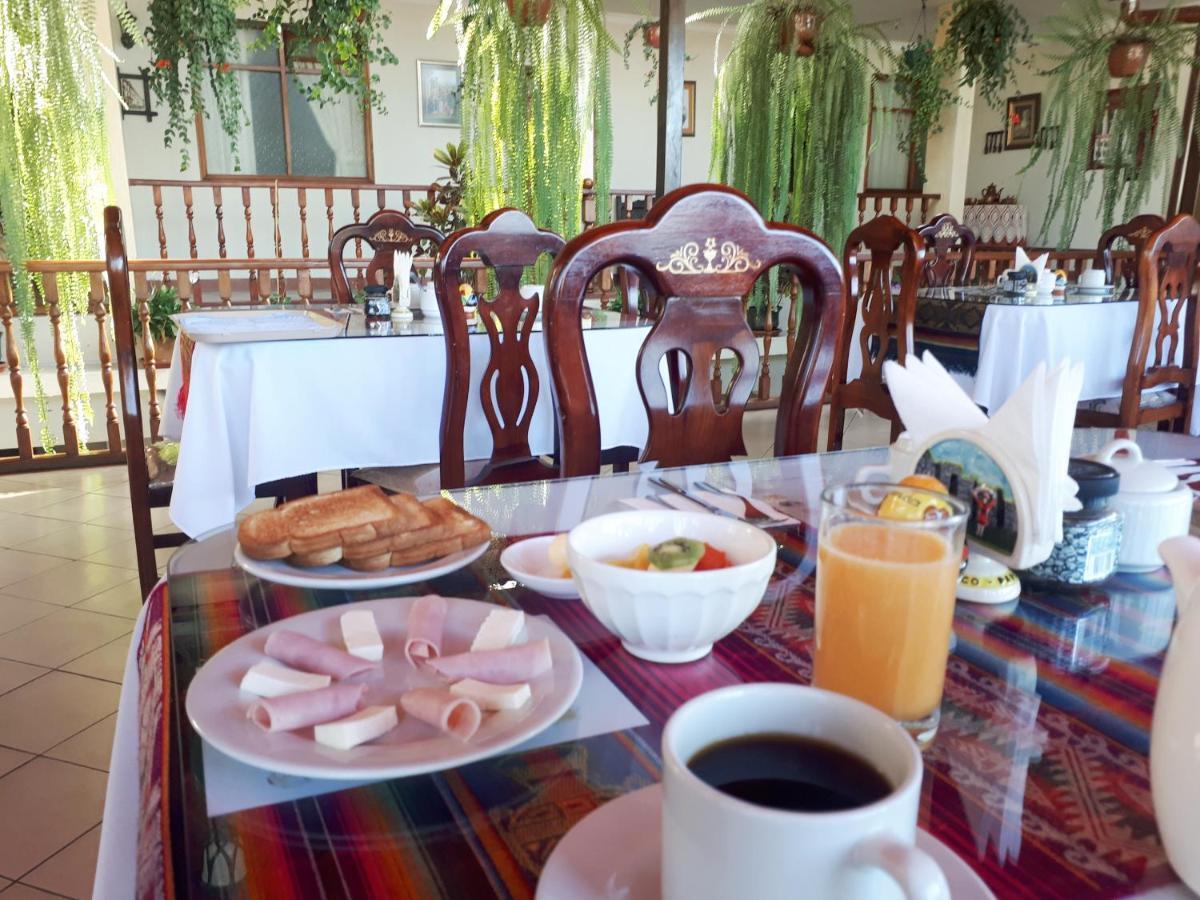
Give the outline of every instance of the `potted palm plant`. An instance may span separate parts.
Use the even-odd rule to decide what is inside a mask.
[[[147,299],[148,315],[147,323],[153,342],[155,368],[170,368],[178,327],[172,316],[182,310],[177,290],[170,285],[160,284],[152,291]],[[135,343],[139,360],[145,362],[142,342],[143,326],[142,316],[138,315],[133,318],[133,329],[138,339]]]

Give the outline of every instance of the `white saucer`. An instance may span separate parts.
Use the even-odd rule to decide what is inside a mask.
[[[660,900],[661,813],[662,787],[656,784],[622,796],[593,811],[568,832],[553,851],[542,872],[536,891],[536,900]],[[918,829],[916,845],[930,855],[942,869],[954,900],[995,900],[995,896],[969,865],[944,844],[922,829]]]
[[[501,553],[500,562],[508,573],[531,589],[549,597],[561,599],[579,599],[579,589],[572,578],[564,578],[552,573],[547,550],[557,535],[547,535],[527,539],[511,544]]]

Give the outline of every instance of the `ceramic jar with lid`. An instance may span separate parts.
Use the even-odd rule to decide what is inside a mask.
[[[1111,467],[1120,473],[1120,492],[1113,498],[1112,505],[1123,513],[1125,521],[1122,543],[1117,568],[1122,571],[1148,571],[1159,568],[1162,564],[1157,548],[1164,539],[1188,534],[1193,504],[1192,490],[1161,463],[1144,459],[1140,448],[1133,440],[1122,439],[1111,442],[1091,458]]]
[[[1110,504],[1120,489],[1120,475],[1112,467],[1090,460],[1073,458],[1069,461],[1068,474],[1078,485],[1077,496],[1083,506],[1081,510],[1063,513],[1063,540],[1055,545],[1049,558],[1023,573],[1028,579],[1059,587],[1076,587],[1094,584],[1106,579],[1115,571],[1122,540],[1123,514]]]

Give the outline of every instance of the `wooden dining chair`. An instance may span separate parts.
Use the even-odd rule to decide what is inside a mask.
[[[971,275],[977,239],[973,231],[959,223],[955,217],[945,212],[917,229],[918,234],[924,239],[926,252],[922,273],[922,287],[942,287],[961,286],[968,283]]]
[[[1149,236],[1138,257],[1139,298],[1136,324],[1120,398],[1082,402],[1076,414],[1076,425],[1132,429],[1147,423],[1158,423],[1159,430],[1185,431],[1194,404],[1200,348],[1200,319],[1198,315],[1197,266],[1200,261],[1200,222],[1190,215],[1180,214]],[[1175,362],[1182,347],[1182,362]]]
[[[829,450],[841,450],[846,410],[865,409],[891,422],[891,441],[899,436],[902,425],[883,378],[883,363],[890,358],[903,364],[915,345],[913,332],[918,290],[925,251],[923,239],[898,219],[884,214],[853,230],[847,240],[843,256],[844,281],[847,300],[833,375],[827,445]],[[848,371],[851,349],[857,339],[862,362],[861,372],[851,382]],[[863,325],[856,338],[854,332],[860,307]],[[893,272],[899,275],[899,293],[893,293]],[[896,253],[902,254],[897,266]]]
[[[443,242],[444,234],[431,226],[414,223],[406,213],[384,208],[374,213],[364,222],[343,226],[336,231],[330,241],[328,253],[332,293],[335,303],[346,304],[353,302],[353,293],[345,264],[344,253],[346,244],[354,239],[364,242],[375,252],[367,266],[365,284],[383,283],[390,290],[393,283],[394,252],[399,251],[434,254]]]
[[[654,205],[645,220],[619,222],[589,230],[570,241],[554,262],[548,281],[544,317],[549,366],[555,393],[562,476],[597,474],[601,466],[601,438],[593,377],[635,380],[648,417],[649,435],[638,461],[667,466],[726,461],[743,450],[742,419],[759,364],[759,347],[746,321],[743,302],[760,276],[779,265],[795,268],[804,286],[802,326],[784,376],[775,433],[775,450],[779,455],[815,451],[822,404],[844,311],[844,291],[838,261],[826,245],[811,233],[794,225],[765,222],[746,196],[726,186],[697,184],[672,191]],[[643,343],[634,373],[617,372],[586,356],[581,318],[586,287],[598,270],[618,264],[632,265],[663,300],[660,315]],[[720,351],[734,354],[738,370],[721,395],[715,391],[709,376]],[[662,368],[679,374],[663,380]]]
[[[1135,217],[1128,222],[1116,225],[1104,232],[1099,240],[1093,266],[1104,270],[1107,283],[1115,285],[1118,277],[1122,279],[1127,287],[1136,288],[1139,257],[1150,236],[1165,225],[1164,217],[1154,214],[1142,214]],[[1121,240],[1132,248],[1132,255],[1120,260],[1115,260],[1113,256],[1114,245]]]
[[[179,532],[155,533],[150,510],[170,506],[174,467],[156,465],[152,477],[148,455],[156,455],[153,447],[148,447],[142,412],[133,323],[133,312],[128,265],[120,208],[111,205],[104,210],[106,270],[116,345],[132,517],[141,592],[144,600],[159,579],[155,549],[178,546],[188,540],[188,536]],[[284,500],[316,493],[317,479],[314,473],[257,486],[256,495]],[[146,347],[145,359],[154,359],[150,348]],[[143,336],[149,332],[149,328],[142,328]]]

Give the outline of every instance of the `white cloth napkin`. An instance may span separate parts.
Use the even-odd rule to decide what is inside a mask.
[[[662,509],[664,503],[676,509],[686,512],[708,512],[701,505],[677,494],[667,493],[622,499],[621,503],[628,508],[642,510],[653,510]],[[705,502],[739,517],[743,516],[744,508],[739,498],[695,489]],[[767,523],[759,523],[764,527],[773,527],[797,524],[797,520],[781,512],[766,502],[749,496],[750,503],[774,521]]]
[[[1049,254],[1045,253],[1035,258],[1030,258],[1023,247],[1019,246],[1015,248],[1015,261],[1014,268],[1019,271],[1027,265],[1032,266],[1038,274],[1039,279],[1047,267],[1049,259]]]

